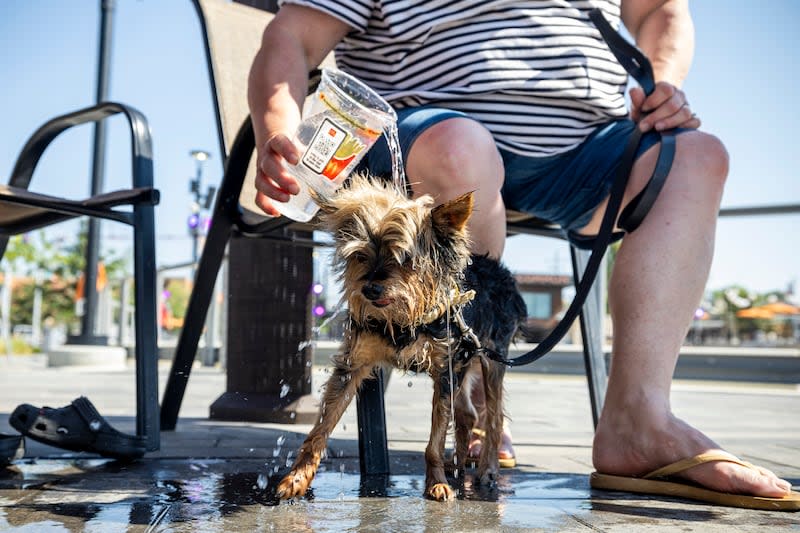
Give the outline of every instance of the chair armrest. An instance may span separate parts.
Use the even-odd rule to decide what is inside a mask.
[[[153,188],[152,142],[149,125],[144,115],[130,106],[113,102],[104,102],[97,105],[72,112],[52,119],[37,129],[29,138],[19,155],[8,184],[12,186],[24,189],[28,188],[35,168],[45,150],[56,137],[69,128],[91,122],[98,122],[116,114],[124,114],[128,121],[131,133],[132,167],[133,188]]]

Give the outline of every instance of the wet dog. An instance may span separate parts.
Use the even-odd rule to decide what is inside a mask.
[[[486,437],[477,466],[476,481],[493,485],[499,472],[498,451],[503,425],[503,366],[484,356],[488,349],[505,356],[516,329],[525,319],[525,306],[509,271],[497,261],[484,256],[470,256],[467,223],[473,208],[472,192],[435,207],[430,196],[410,200],[403,189],[363,176],[353,176],[349,185],[329,198],[317,198],[321,206],[321,225],[334,236],[333,263],[343,282],[343,297],[348,304],[349,328],[339,352],[333,358],[334,371],[325,386],[319,418],[300,449],[290,472],[279,482],[276,493],[280,499],[303,496],[311,484],[327,446],[327,439],[364,380],[371,378],[378,367],[428,372],[434,383],[432,427],[425,454],[426,466],[425,496],[442,502],[456,497],[445,476],[445,440],[451,416],[451,405],[455,405],[455,466],[460,470],[466,461],[468,439],[478,417],[468,392],[482,371],[486,410]]]

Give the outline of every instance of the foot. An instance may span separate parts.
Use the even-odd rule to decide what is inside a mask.
[[[670,414],[666,416],[634,417],[608,415],[605,410],[596,430],[593,447],[593,464],[599,473],[624,476],[642,476],[668,464],[706,452],[720,449],[718,445],[702,433]],[[727,462],[713,462],[688,469],[681,476],[710,489],[723,492],[768,497],[782,497],[788,495],[792,485],[768,470],[760,467],[750,468]]]
[[[498,457],[501,468],[510,468],[516,465],[514,449],[512,443],[512,437],[509,429],[504,426],[503,433],[498,451]],[[468,462],[477,462],[480,456],[482,445],[482,438],[486,435],[482,429],[474,428],[471,433],[468,448],[467,458]]]

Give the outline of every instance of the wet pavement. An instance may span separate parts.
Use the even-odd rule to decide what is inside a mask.
[[[272,492],[310,426],[220,422],[207,420],[208,407],[225,389],[225,373],[213,368],[198,368],[193,372],[176,432],[163,432],[161,450],[128,464],[52,448],[28,440],[26,456],[0,472],[0,531],[60,532],[227,531],[303,531],[435,532],[444,531],[677,531],[727,532],[800,531],[800,513],[781,513],[724,508],[666,498],[655,498],[589,490],[592,427],[585,382],[582,378],[510,372],[506,386],[518,463],[517,468],[503,470],[496,490],[474,485],[470,470],[462,479],[450,479],[459,494],[457,501],[441,503],[423,499],[424,451],[428,432],[430,385],[426,377],[394,374],[386,394],[391,468],[391,476],[361,477],[358,472],[356,416],[352,405],[331,437],[328,455],[307,499],[278,503]],[[800,486],[800,390],[797,385],[720,382],[677,382],[672,393],[676,413],[701,428],[734,453],[771,469]],[[53,369],[20,362],[0,366],[0,432],[14,433],[7,423],[8,413],[20,402],[61,406],[83,393],[89,397],[115,428],[131,432],[133,425],[133,374],[131,370]],[[326,378],[325,367],[314,367],[314,391]]]

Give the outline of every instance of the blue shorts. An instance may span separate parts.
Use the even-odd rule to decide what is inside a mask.
[[[571,242],[583,248],[591,248],[593,238],[579,235],[576,231],[588,224],[597,208],[608,195],[615,177],[616,170],[634,125],[630,119],[620,119],[600,126],[580,145],[564,153],[546,157],[532,157],[499,150],[505,167],[505,181],[501,192],[507,208],[527,213],[558,224],[566,230]],[[428,128],[441,121],[452,118],[472,118],[461,112],[435,107],[402,108],[398,113],[398,132],[404,161],[417,137]],[[376,175],[391,176],[391,161],[386,140],[382,136],[365,157],[360,166]],[[659,142],[659,135],[653,131],[643,135],[637,157]]]

